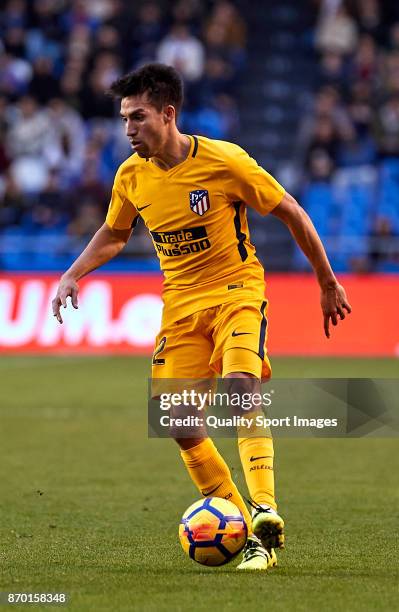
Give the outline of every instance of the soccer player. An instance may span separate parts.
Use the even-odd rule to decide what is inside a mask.
[[[67,272],[61,277],[57,293],[52,304],[54,317],[62,324],[61,308],[70,296],[73,307],[78,308],[78,280],[117,255],[128,241],[140,216],[148,228],[165,277],[163,295],[164,306],[161,326],[153,358],[152,374],[154,379],[208,379],[217,375],[230,380],[230,388],[239,393],[258,391],[260,380],[270,378],[271,369],[265,346],[267,326],[267,301],[265,297],[264,272],[249,238],[246,207],[250,206],[263,215],[271,213],[283,221],[311,263],[319,283],[325,336],[330,337],[330,324],[335,325],[351,311],[344,289],[336,280],[319,237],[307,214],[276,180],[235,144],[180,133],[175,123],[183,103],[182,79],[173,68],[159,64],[149,64],[117,80],[111,87],[112,94],[121,101],[120,114],[134,152],[118,169],[105,222]],[[202,495],[223,497],[238,505],[247,523],[249,535],[238,570],[264,570],[276,564],[275,548],[284,547],[284,522],[278,513],[274,494],[273,443],[270,437],[239,434],[239,453],[253,507],[251,516],[232,478],[228,467],[209,436],[177,437],[183,461],[193,481]]]

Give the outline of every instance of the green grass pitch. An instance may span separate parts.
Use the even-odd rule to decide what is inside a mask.
[[[67,611],[199,611],[206,610],[341,611],[397,610],[397,516],[399,457],[397,439],[277,439],[276,444],[276,470],[279,507],[286,520],[286,550],[279,554],[279,567],[264,574],[241,574],[235,571],[236,562],[218,569],[204,568],[184,556],[177,538],[178,521],[185,508],[199,497],[185,472],[173,441],[147,438],[146,379],[150,371],[148,358],[91,358],[9,357],[0,360],[1,429],[0,448],[0,591],[68,592],[70,599]],[[301,359],[274,359],[274,376],[356,376],[397,377],[398,362],[393,360]],[[217,444],[225,456],[241,489],[245,491],[234,440],[218,440]],[[13,608],[27,610],[27,605]]]

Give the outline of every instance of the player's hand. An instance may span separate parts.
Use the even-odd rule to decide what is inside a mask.
[[[57,320],[61,325],[63,321],[60,310],[62,305],[65,309],[67,306],[67,298],[70,297],[72,305],[75,309],[78,309],[78,295],[79,289],[78,285],[75,280],[69,277],[62,277],[59,284],[56,295],[52,302],[52,308],[53,314],[57,319]]]
[[[350,314],[352,310],[346,296],[345,290],[341,285],[337,284],[336,286],[327,288],[321,290],[321,304],[324,320],[324,331],[327,338],[330,338],[330,320],[333,326],[336,326],[338,322],[338,317],[342,320],[344,320],[346,315],[345,313]]]

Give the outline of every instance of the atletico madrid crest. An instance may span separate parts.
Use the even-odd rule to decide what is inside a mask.
[[[207,190],[194,190],[189,193],[190,203],[190,207],[193,212],[201,216],[210,208],[209,194]]]

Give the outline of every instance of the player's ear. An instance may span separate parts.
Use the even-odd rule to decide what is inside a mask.
[[[175,119],[176,113],[175,109],[173,105],[168,105],[164,107],[164,117],[165,123],[169,123]]]

